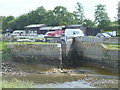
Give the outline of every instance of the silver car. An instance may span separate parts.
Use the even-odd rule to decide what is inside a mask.
[[[105,33],[99,33],[95,36],[100,37],[111,37],[111,36]]]

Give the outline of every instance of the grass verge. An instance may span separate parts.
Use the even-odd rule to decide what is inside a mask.
[[[54,43],[42,42],[7,42],[7,44],[56,44]]]
[[[120,44],[104,44],[108,47],[106,48],[113,49],[120,49]]]
[[[23,81],[15,79],[11,81],[9,81],[3,80],[2,83],[2,88],[35,88],[37,86],[32,83],[34,82],[27,81]]]

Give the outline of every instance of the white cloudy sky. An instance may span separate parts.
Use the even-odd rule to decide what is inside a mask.
[[[94,20],[94,14],[95,6],[98,4],[102,4],[106,5],[106,10],[111,20],[114,20],[114,16],[115,18],[117,14],[117,4],[119,0],[0,0],[0,15],[5,16],[7,16],[12,15],[16,17],[25,13],[27,13],[31,10],[35,10],[38,7],[42,6],[46,9],[48,10],[52,9],[53,10],[55,6],[59,6],[60,5],[66,7],[69,12],[73,12],[75,9],[76,3],[78,2],[82,3],[82,4],[84,8],[85,16],[90,19]]]

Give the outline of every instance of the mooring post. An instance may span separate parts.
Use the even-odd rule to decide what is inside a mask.
[[[59,64],[60,68],[63,68],[62,55],[62,44],[58,44],[57,48],[58,46],[60,49],[60,56],[59,58],[60,62],[60,66]],[[58,68],[59,68],[59,67],[58,66]]]

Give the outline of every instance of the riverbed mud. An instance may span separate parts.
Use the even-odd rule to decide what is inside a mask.
[[[15,78],[24,81],[29,81],[27,80],[34,82],[39,87],[44,84],[45,86],[48,85],[53,85],[55,88],[55,85],[61,86],[62,84],[63,88],[66,83],[69,89],[69,87],[68,83],[70,84],[70,88],[73,82],[77,83],[75,87],[77,87],[82,88],[80,87],[79,87],[78,82],[84,82],[82,81],[86,82],[82,84],[86,85],[86,87],[90,85],[92,89],[92,87],[109,88],[118,88],[118,76],[111,73],[111,75],[110,76],[110,72],[106,74],[99,72],[100,70],[83,67],[68,69],[54,68],[54,66],[44,65],[36,64],[38,65],[30,64],[23,64],[12,62],[13,63],[8,62],[6,63],[2,63],[2,72],[1,72],[3,80],[7,80],[9,81]],[[88,84],[89,82],[89,85]]]

